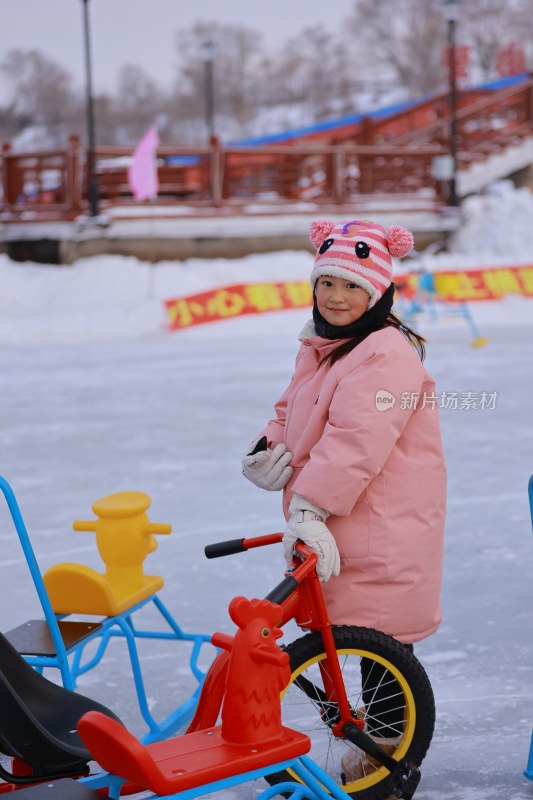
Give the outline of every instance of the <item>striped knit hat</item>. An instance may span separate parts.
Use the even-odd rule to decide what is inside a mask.
[[[318,250],[311,276],[311,284],[314,290],[317,279],[322,276],[329,276],[343,278],[356,284],[367,291],[370,296],[369,308],[375,305],[390,285],[392,277],[392,256],[400,258],[410,252],[414,244],[413,235],[406,229],[396,226],[385,229],[379,224],[367,221],[353,220],[337,224],[332,221],[314,221],[310,228],[310,240]]]

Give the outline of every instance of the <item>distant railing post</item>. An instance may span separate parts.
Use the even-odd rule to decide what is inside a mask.
[[[210,176],[212,203],[214,207],[220,207],[222,204],[222,156],[220,144],[218,137],[212,136],[210,140],[211,149],[210,162]]]
[[[373,156],[369,156],[368,154],[360,153],[358,160],[358,164],[360,173],[359,176],[359,189],[361,194],[370,194],[374,191],[373,180]]]
[[[345,199],[345,184],[346,160],[344,150],[342,147],[336,147],[332,154],[333,162],[333,179],[334,199],[337,204],[342,204]]]
[[[529,123],[533,122],[533,80],[528,85],[525,91],[525,118]]]
[[[10,205],[9,187],[10,183],[9,179],[10,161],[8,157],[11,147],[9,143],[2,143],[2,155],[3,159],[2,172],[3,196],[3,206],[6,211]]]
[[[360,126],[360,130],[359,143],[363,145],[370,145],[374,144],[373,138],[374,134],[374,127],[372,119],[367,116],[362,118]]]
[[[11,152],[11,147],[9,143],[3,143],[2,147],[3,161],[3,176],[4,206],[5,210],[14,210],[18,203],[24,202],[24,183],[22,171],[18,167],[18,160],[16,155]]]
[[[79,135],[70,135],[67,153],[67,167],[66,172],[67,184],[65,188],[65,195],[67,206],[67,210],[74,216],[80,213],[83,209],[82,186],[82,171],[80,161],[81,148]]]

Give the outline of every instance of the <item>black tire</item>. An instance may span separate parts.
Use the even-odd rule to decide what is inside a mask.
[[[433,735],[435,720],[435,709],[433,693],[427,674],[412,652],[390,636],[372,629],[353,626],[337,626],[332,629],[350,704],[354,710],[363,707],[360,663],[363,657],[368,676],[368,665],[389,677],[392,672],[395,697],[400,687],[400,713],[402,720],[396,731],[402,738],[392,754],[395,759],[403,758],[418,767],[426,755]],[[291,681],[282,698],[282,724],[308,734],[313,743],[309,754],[350,796],[359,800],[381,800],[390,796],[392,789],[390,772],[383,767],[371,770],[363,777],[347,782],[340,765],[342,754],[355,746],[346,740],[334,736],[330,726],[334,721],[335,707],[332,703],[325,709],[324,699],[313,701],[309,695],[309,684],[306,693],[294,683],[299,676],[306,678],[315,686],[322,684],[318,664],[326,657],[320,633],[314,631],[287,645],[292,672]],[[267,777],[269,784],[296,779],[289,771],[274,773]],[[380,716],[372,713],[366,722],[377,731]],[[324,720],[324,711],[331,712],[329,722]],[[384,687],[383,676],[380,682]]]

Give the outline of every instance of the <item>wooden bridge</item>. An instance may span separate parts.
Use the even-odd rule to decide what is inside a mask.
[[[439,177],[439,164],[450,158],[450,102],[447,93],[366,116],[356,115],[305,131],[237,145],[224,145],[214,138],[209,147],[159,147],[157,153],[159,192],[155,200],[141,204],[133,200],[127,177],[132,149],[98,146],[95,152],[100,218],[113,221],[157,219],[220,220],[241,214],[257,218],[281,213],[294,215],[355,213],[378,216],[378,211],[411,214],[424,213],[439,221],[450,202],[450,182]],[[533,184],[533,78],[528,75],[499,86],[459,91],[456,112],[457,188],[460,196],[481,190],[488,182],[523,171],[524,181]],[[1,158],[0,241],[42,237],[45,224],[83,225],[89,218],[87,148],[74,136],[66,148],[27,153],[13,152],[9,144],[3,144]],[[444,226],[436,221],[435,230],[439,236]],[[144,238],[160,235],[144,233]],[[295,246],[288,238],[286,247]],[[227,254],[215,248],[214,254]]]
[[[449,201],[449,183],[438,179],[437,158],[449,154],[449,97],[444,94],[412,104],[393,114],[361,117],[297,136],[285,135],[283,143],[227,146],[214,139],[210,147],[160,147],[157,153],[159,196],[147,206],[178,207],[192,215],[216,209],[227,212],[252,213],[315,207],[358,207],[386,197],[412,209],[439,209]],[[73,136],[67,148],[28,153],[13,153],[8,143],[3,146],[1,165],[3,195],[0,206],[3,221],[70,220],[87,213],[87,149]],[[457,114],[457,163],[460,177],[466,175],[471,167],[533,139],[533,80],[529,77],[499,90],[477,89],[459,92]],[[97,178],[101,210],[143,208],[133,200],[126,175],[131,149],[101,146],[96,149]]]

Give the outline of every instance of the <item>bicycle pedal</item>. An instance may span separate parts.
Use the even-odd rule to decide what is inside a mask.
[[[411,800],[417,788],[421,778],[421,773],[418,767],[402,759],[398,764],[392,775],[393,785],[393,794],[401,800]]]

